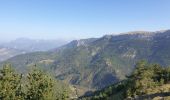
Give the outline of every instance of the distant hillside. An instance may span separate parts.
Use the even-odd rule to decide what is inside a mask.
[[[61,40],[35,40],[24,38],[19,38],[21,39],[17,39],[9,42],[1,42],[0,45],[0,62],[8,59],[17,55],[23,54],[31,52],[42,51],[46,51],[54,49],[63,45],[68,42]]]
[[[13,49],[4,47],[0,47],[0,62],[4,61],[10,58],[20,54],[24,54],[25,52],[21,50]]]
[[[133,69],[136,62],[140,60],[145,59],[149,62],[153,63],[153,62],[161,64],[162,66],[166,66],[170,65],[170,30],[165,31],[149,32],[140,32],[142,31],[124,33],[120,35],[107,35],[100,38],[94,39],[75,40],[59,48],[45,52],[38,52],[26,54],[14,57],[6,61],[12,63],[13,65],[18,67],[18,69],[23,70],[31,66],[36,64],[47,70],[52,70],[55,74],[57,79],[59,79],[71,84],[83,86],[89,88],[93,88],[100,89],[109,85],[120,81],[121,80],[125,79],[125,75],[129,74]]]

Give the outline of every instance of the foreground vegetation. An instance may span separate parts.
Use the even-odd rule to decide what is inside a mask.
[[[86,100],[112,100],[137,99],[142,100],[150,98],[151,99],[158,99],[162,98],[166,100],[170,99],[170,67],[164,67],[157,64],[149,64],[145,61],[141,61],[136,64],[135,68],[132,73],[128,75],[126,79],[117,83],[107,87],[99,91],[97,91],[88,96],[84,96],[79,98],[79,99]],[[55,78],[41,70],[36,69],[38,68],[33,68],[31,71],[26,74],[20,74],[15,71],[10,64],[7,64],[3,66],[3,67],[0,71],[0,100],[65,100],[69,99],[70,92],[69,91],[68,87],[63,84],[59,83]]]
[[[148,64],[147,62],[143,61],[137,63],[134,70],[131,74],[132,75],[127,76],[127,79],[125,80],[108,87],[96,92],[92,95],[91,96],[83,97],[80,99],[89,100],[114,100],[133,99],[138,99],[142,100],[150,98],[153,99],[157,99],[164,98],[165,100],[169,100],[170,98],[167,96],[170,96],[170,68],[168,67],[164,67],[157,64]]]
[[[12,68],[10,64],[7,64],[3,66],[3,67],[0,71],[0,100],[66,100],[68,97],[68,92],[67,94],[68,89],[60,84],[58,84],[60,83],[56,80],[51,76],[47,74],[42,71],[35,68],[29,72],[25,75],[19,74],[13,69]]]

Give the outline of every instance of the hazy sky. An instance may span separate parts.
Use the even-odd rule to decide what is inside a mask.
[[[161,30],[170,28],[170,0],[0,0],[0,40],[9,39],[14,39],[20,37],[38,38],[47,39],[56,39],[60,38],[67,39],[78,38],[99,37],[105,34],[117,33],[122,32],[140,30],[146,30],[150,31]]]

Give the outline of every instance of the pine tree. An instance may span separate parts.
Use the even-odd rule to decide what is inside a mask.
[[[27,77],[28,83],[26,86],[27,88],[27,94],[26,99],[33,100],[54,100],[56,99],[55,95],[54,88],[53,89],[55,82],[54,84],[54,80],[48,75],[44,73],[40,70],[34,69],[33,71],[29,73]]]
[[[0,70],[0,99],[3,100],[23,100],[24,95],[22,91],[22,87],[20,86],[22,86],[21,82],[21,78],[22,78],[21,74],[14,73],[16,72],[13,70],[11,65],[9,64],[5,64],[7,65],[4,65],[2,70]]]

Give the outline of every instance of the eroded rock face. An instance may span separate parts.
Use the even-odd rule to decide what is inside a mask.
[[[128,51],[121,55],[122,56],[122,58],[126,58],[133,59],[136,57],[137,51],[134,49],[129,48],[131,49],[127,50]]]

